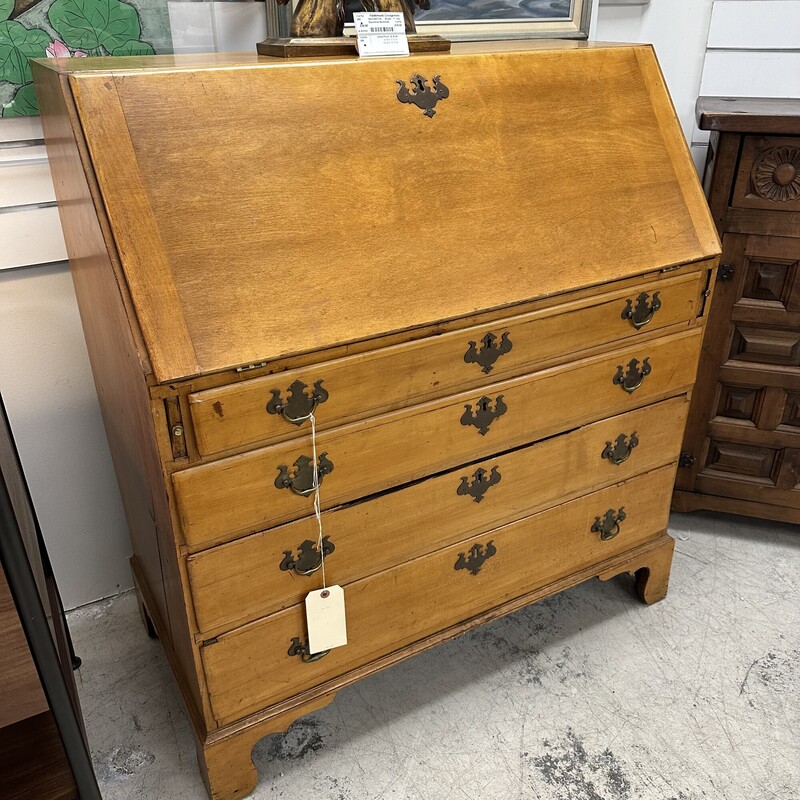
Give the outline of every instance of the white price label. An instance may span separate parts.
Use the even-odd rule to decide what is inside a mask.
[[[346,618],[345,614],[344,593],[341,586],[333,585],[321,590],[311,591],[305,599],[308,633],[308,649],[310,654],[314,654],[347,644]]]
[[[357,48],[360,56],[364,57],[402,55],[409,56],[409,50],[403,14],[399,12],[355,12],[353,16],[357,39]]]

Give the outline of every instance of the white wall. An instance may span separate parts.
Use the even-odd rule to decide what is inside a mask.
[[[704,96],[789,97],[800,98],[800,0],[715,0],[708,38],[708,44],[699,94]],[[707,142],[709,133],[695,129],[694,138],[695,142]]]
[[[53,188],[41,140],[42,134],[38,119],[0,119],[0,385],[43,532],[65,604],[69,607],[115,593],[131,584],[127,561],[130,548],[119,494],[102,425],[54,201]]]
[[[694,108],[698,96],[800,97],[800,0],[652,0],[645,6],[600,5],[592,36],[597,40],[653,43],[696,164],[699,170],[704,162],[709,132],[700,131],[696,125]]]
[[[642,6],[600,5],[592,38],[603,41],[653,43],[687,141],[691,142],[695,128],[695,105],[702,77],[713,0],[652,0],[649,4]],[[706,146],[703,140],[692,145],[692,154],[698,169],[704,163]]]

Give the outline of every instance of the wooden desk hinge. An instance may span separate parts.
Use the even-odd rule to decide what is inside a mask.
[[[704,316],[708,300],[711,294],[711,283],[713,270],[709,269],[706,276],[706,283],[704,289],[701,294],[699,307],[697,315],[697,319]]]
[[[718,272],[718,281],[725,281],[732,280],[736,271],[736,265],[731,263],[727,263],[723,264],[720,264]]]
[[[178,396],[164,398],[164,401],[173,459],[184,459],[188,457],[185,432],[182,420],[182,414],[180,406],[180,401]]]
[[[267,366],[269,362],[265,361],[238,367],[234,369],[237,373],[241,373],[258,369],[260,369]]]

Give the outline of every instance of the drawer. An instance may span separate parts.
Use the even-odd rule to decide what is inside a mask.
[[[757,364],[772,364],[795,368],[800,367],[800,330],[792,330],[773,328],[765,326],[735,324],[732,337],[729,356],[732,360],[753,362]]]
[[[800,137],[756,136],[745,136],[739,169],[733,194],[732,205],[736,207],[764,209],[775,211],[800,211]]]
[[[675,469],[669,466],[592,494],[345,586],[348,645],[333,650],[319,661],[304,663],[300,656],[287,654],[295,637],[304,642],[306,634],[304,605],[299,605],[233,631],[202,647],[201,651],[213,713],[223,725],[345,673],[384,655],[588,566],[599,563],[653,537],[665,529]],[[626,515],[615,538],[604,540],[592,529],[597,519],[622,509]],[[480,555],[492,554],[481,564]]]
[[[752,502],[781,506],[785,509],[800,509],[800,448],[781,446],[778,436],[764,437],[765,442],[740,440],[746,437],[738,437],[734,434],[730,439],[710,438],[707,442],[703,458],[705,465],[695,479],[695,490],[704,494],[735,498]]]
[[[682,392],[694,381],[702,330],[693,330],[542,371],[466,393],[326,431],[318,435],[318,453],[322,468],[321,505],[326,509],[500,452]],[[300,491],[311,483],[310,442],[306,439],[291,441],[176,472],[172,478],[184,540],[192,548],[310,515],[313,501],[281,485],[290,478]],[[614,381],[629,374],[634,385],[637,374],[628,372],[634,359],[640,365],[646,361],[651,371],[631,393]]]
[[[562,499],[573,498],[677,460],[688,404],[685,395],[579,428],[574,431],[385,494],[323,513],[324,531],[334,549],[325,559],[327,582],[345,584],[551,506]],[[322,587],[318,556],[316,519],[306,518],[198,553],[186,559],[198,629],[208,636],[302,602],[308,591]],[[484,481],[476,481],[478,470],[484,470]]]
[[[308,413],[315,386],[319,386],[318,427],[324,428],[450,394],[497,379],[529,372],[536,364],[565,358],[569,353],[638,336],[638,330],[650,330],[688,322],[698,315],[697,303],[704,285],[705,271],[646,281],[636,286],[483,325],[252,380],[188,395],[198,449],[203,456],[257,442],[275,441],[302,434],[302,429],[287,422],[274,406],[287,403],[286,413],[297,418]],[[626,309],[636,310],[638,296],[646,294],[637,324],[647,319],[655,293],[661,306],[640,329],[622,315]]]

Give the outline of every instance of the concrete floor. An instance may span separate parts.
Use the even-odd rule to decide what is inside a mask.
[[[630,580],[592,581],[480,629],[383,672],[339,694],[331,706],[297,722],[286,735],[262,739],[253,752],[261,777],[254,797],[296,800],[444,800],[449,798],[551,800],[800,800],[800,534],[796,527],[719,515],[673,515],[671,531],[678,539],[670,593],[664,602],[647,608],[632,597]],[[159,644],[146,638],[130,593],[70,613],[70,624],[83,665],[79,677],[82,703],[101,790],[106,800],[205,800],[196,764],[192,736]]]

